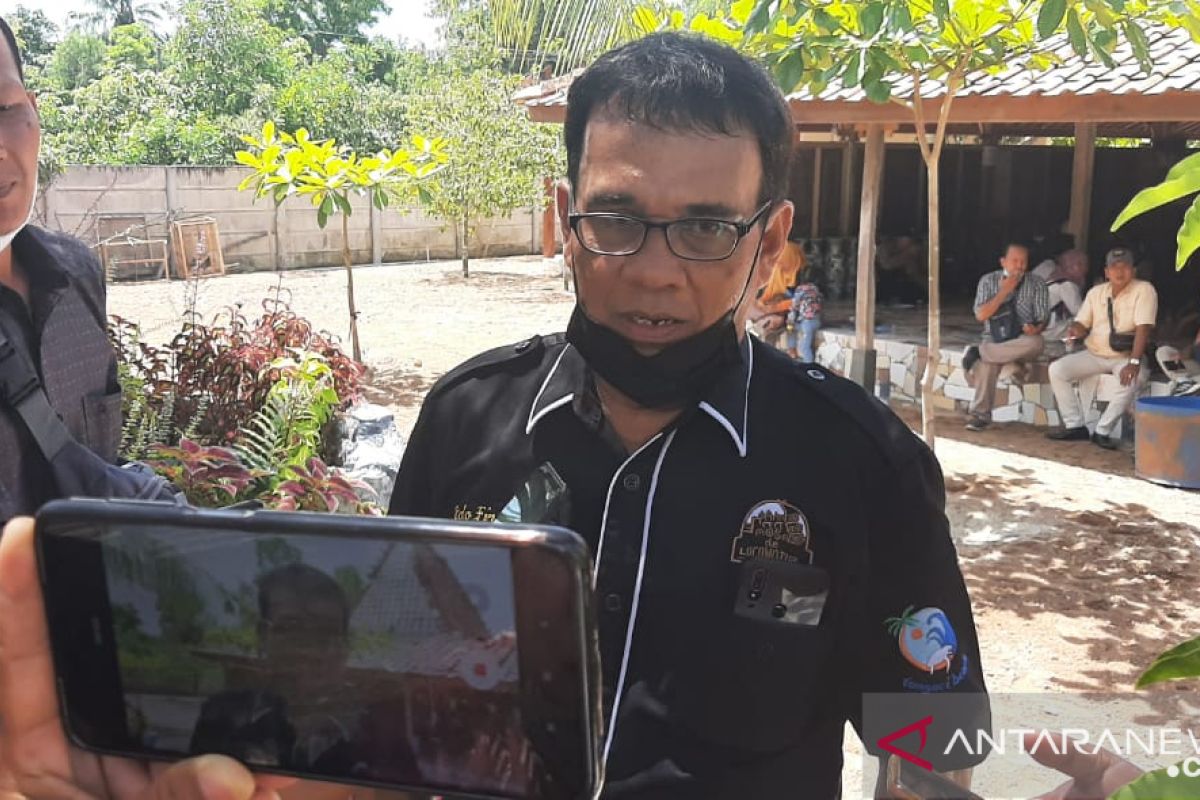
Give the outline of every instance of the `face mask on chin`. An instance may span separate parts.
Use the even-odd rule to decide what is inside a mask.
[[[697,403],[726,371],[737,366],[742,359],[736,327],[736,312],[744,298],[757,266],[762,244],[762,236],[739,299],[716,323],[691,336],[669,345],[654,355],[643,355],[626,339],[613,330],[595,321],[588,316],[578,296],[578,283],[576,279],[577,302],[567,329],[567,341],[575,347],[599,377],[645,409],[678,409]]]
[[[10,232],[0,234],[0,252],[8,248],[17,235],[26,227],[33,215],[39,186],[38,181],[35,175],[35,182],[29,205],[28,211],[23,222]]]

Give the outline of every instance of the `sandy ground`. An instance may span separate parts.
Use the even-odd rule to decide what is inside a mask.
[[[978,435],[963,430],[960,418],[943,418],[938,453],[946,473],[949,516],[976,612],[989,688],[993,691],[1052,692],[1129,689],[1142,668],[1165,648],[1200,632],[1200,494],[1164,488],[1134,478],[1131,453],[1109,453],[1086,443],[1047,442],[1041,430],[1019,424],[996,426]],[[573,299],[563,288],[558,266],[535,258],[474,261],[471,279],[462,279],[457,261],[356,268],[364,358],[372,368],[368,397],[395,409],[402,431],[412,427],[421,399],[437,376],[482,350],[565,327]],[[348,327],[342,270],[227,276],[190,285],[178,282],[112,286],[109,299],[110,312],[141,322],[147,342],[164,341],[175,329],[193,291],[197,309],[206,316],[237,303],[252,314],[273,286],[282,285],[295,310],[323,328],[343,335]],[[852,766],[846,774],[848,791],[857,791],[857,774]],[[1158,690],[1167,693],[1200,688],[1194,683]],[[911,408],[901,412],[915,426],[919,416]]]

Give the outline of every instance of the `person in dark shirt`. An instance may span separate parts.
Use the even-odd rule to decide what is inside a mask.
[[[7,23],[0,19],[0,125],[0,341],[0,363],[17,358],[35,367],[49,403],[73,438],[109,463],[116,458],[121,428],[121,396],[115,354],[108,341],[104,325],[105,289],[100,265],[85,245],[76,239],[28,224],[37,194],[40,127],[35,96],[26,89],[16,41]],[[59,492],[50,466],[34,438],[13,408],[21,387],[7,387],[0,376],[0,523],[16,515],[30,514]]]

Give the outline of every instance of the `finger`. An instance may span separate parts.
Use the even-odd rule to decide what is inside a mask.
[[[1038,734],[1024,734],[1024,743],[1026,750],[1037,763],[1058,771],[1080,783],[1098,781],[1103,774],[1113,763],[1111,755],[1104,749],[1098,748],[1092,753],[1082,751],[1075,742],[1060,735],[1056,737],[1043,732]]]
[[[250,800],[255,797],[257,790],[254,777],[247,768],[231,758],[221,756],[209,755],[191,759],[174,764],[161,773],[141,796],[145,800]]]
[[[5,721],[3,742],[5,761],[17,770],[19,782],[40,776],[52,776],[65,780],[72,774],[68,746],[61,726],[41,593],[37,575],[33,520],[18,518],[9,522],[0,541],[0,716]]]

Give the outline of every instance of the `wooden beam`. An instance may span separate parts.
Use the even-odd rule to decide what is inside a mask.
[[[1069,232],[1074,236],[1076,248],[1086,251],[1088,246],[1089,228],[1094,170],[1096,127],[1094,123],[1077,123],[1076,128],[1074,158],[1072,176],[1070,211],[1068,226]]]
[[[1193,91],[1171,91],[1157,94],[1028,95],[962,96],[955,99],[949,118],[950,124],[984,124],[1106,122],[1119,123],[1200,122],[1200,93]],[[859,101],[828,101],[793,98],[789,102],[796,123],[805,126],[853,125],[862,126],[876,123],[911,125],[914,117],[909,110],[897,103],[875,104],[864,99]],[[565,120],[566,104],[527,106],[530,121],[561,124]],[[925,102],[928,119],[937,119],[941,101],[935,97]]]
[[[822,171],[822,148],[816,146],[813,150],[813,170],[811,224],[810,238],[815,239],[820,237],[820,214]]]
[[[841,236],[847,237],[851,234],[853,202],[854,174],[857,146],[854,138],[848,137],[844,144],[842,152],[842,161],[839,216],[839,232]]]
[[[855,321],[855,351],[874,351],[875,292],[876,225],[881,197],[885,148],[883,127],[876,125],[869,128],[866,139],[863,168],[858,243],[857,283]],[[869,378],[872,388],[874,384],[873,365],[872,374],[863,378]]]

